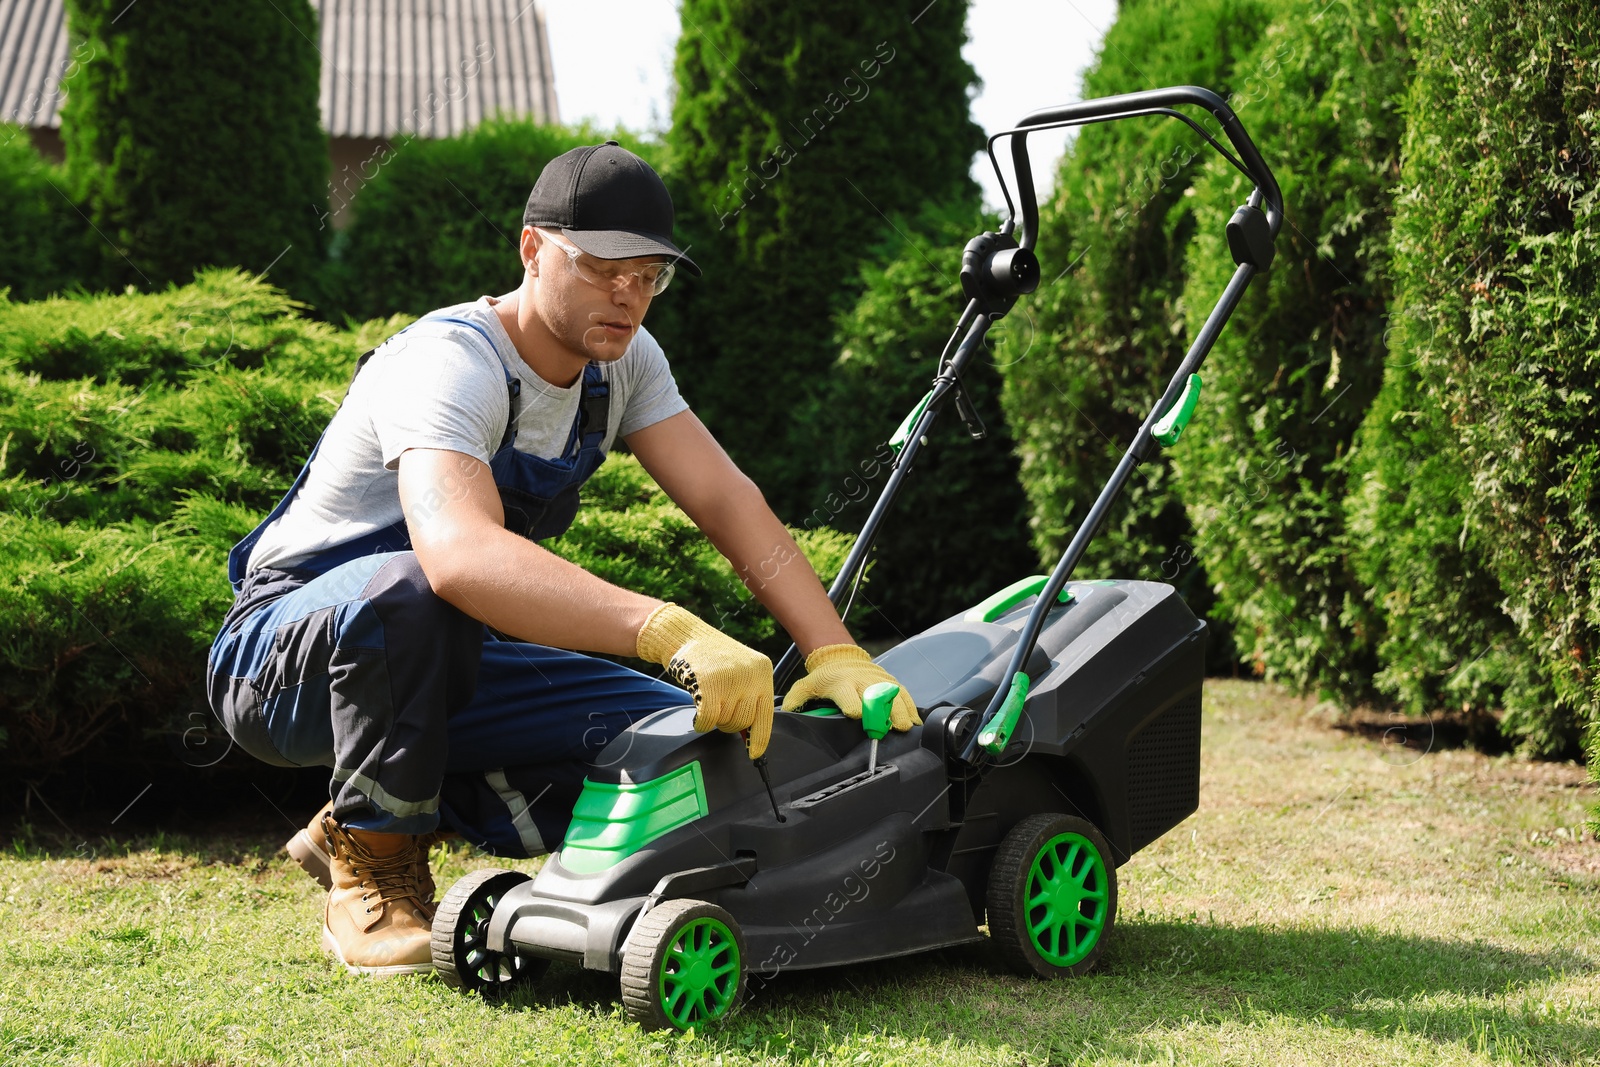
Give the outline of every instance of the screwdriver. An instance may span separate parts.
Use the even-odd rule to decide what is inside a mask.
[[[863,729],[871,740],[870,745],[868,775],[875,773],[879,740],[886,736],[890,728],[892,704],[900,692],[899,685],[881,681],[870,686],[862,693],[862,721]]]
[[[764,754],[752,761],[762,780],[771,804],[776,820],[781,823],[786,822],[786,817],[780,812],[773,793],[767,765],[767,758]],[[749,730],[740,730],[740,735],[745,742],[748,750],[749,740]]]

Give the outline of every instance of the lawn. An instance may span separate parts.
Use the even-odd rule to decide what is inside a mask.
[[[614,978],[557,964],[538,988],[501,1005],[465,998],[431,976],[376,982],[346,976],[317,947],[321,892],[278,849],[293,824],[274,812],[245,834],[76,841],[22,823],[0,851],[0,1063],[187,1064],[328,1063],[1017,1064],[1171,1062],[1254,1064],[1600,1063],[1600,845],[1582,829],[1594,792],[1580,767],[1429,748],[1424,730],[1407,747],[1333,729],[1327,716],[1270,685],[1223,681],[1208,685],[1201,810],[1119,870],[1120,912],[1102,967],[1088,978],[1047,984],[999,974],[977,948],[854,967],[781,975],[721,1026],[700,1035],[646,1035],[623,1018]],[[490,861],[463,851],[449,858],[440,885]]]

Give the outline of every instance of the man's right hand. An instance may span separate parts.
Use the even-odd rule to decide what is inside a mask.
[[[670,677],[692,694],[696,706],[695,729],[703,732],[714,728],[731,734],[749,729],[748,749],[751,760],[762,756],[770,739],[774,709],[773,665],[768,657],[730,638],[676,604],[665,603],[650,614],[637,637],[637,657],[665,666]]]

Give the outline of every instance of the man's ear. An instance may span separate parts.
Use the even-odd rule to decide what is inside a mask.
[[[543,239],[532,226],[524,226],[521,233],[520,248],[521,257],[526,271],[536,276],[538,272],[537,261],[537,253]]]

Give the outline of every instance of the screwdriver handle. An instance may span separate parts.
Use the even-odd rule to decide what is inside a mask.
[[[892,706],[900,691],[900,686],[890,682],[879,682],[868,687],[862,694],[862,726],[868,737],[875,739],[880,739],[886,736],[890,728]]]

